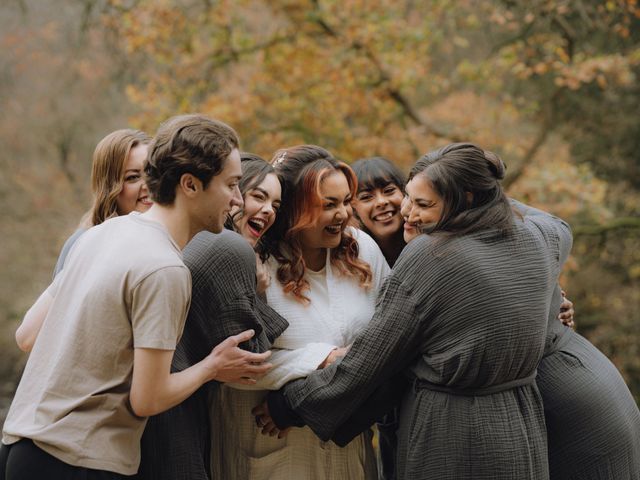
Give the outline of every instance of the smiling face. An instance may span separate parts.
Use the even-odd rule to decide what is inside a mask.
[[[346,177],[342,171],[336,170],[331,173],[321,181],[319,189],[321,204],[313,225],[302,230],[300,236],[304,259],[309,265],[311,258],[322,258],[324,249],[339,247],[342,237],[342,233],[352,215],[351,203],[352,195],[350,187]]]
[[[362,224],[370,233],[376,241],[383,242],[396,234],[402,227],[404,221],[400,212],[403,196],[401,189],[394,182],[390,182],[380,188],[376,188],[366,189],[358,191],[353,206]]]
[[[148,148],[146,144],[141,144],[131,149],[124,166],[124,181],[122,189],[116,200],[117,210],[118,215],[126,215],[134,211],[144,212],[150,208],[152,204],[146,185],[142,177],[143,165],[147,156]]]
[[[244,205],[241,214],[237,215],[234,221],[235,229],[254,247],[262,236],[274,223],[276,215],[281,203],[281,186],[276,174],[271,173],[266,175],[263,181],[256,187],[246,192],[244,196]],[[232,211],[232,215],[240,210],[239,206]]]
[[[418,174],[406,184],[406,195],[402,203],[402,207],[401,212],[404,219],[404,238],[407,243],[420,234],[420,228],[430,224],[436,224],[442,217],[444,206],[442,199],[434,190],[430,182],[426,176],[422,174]]]

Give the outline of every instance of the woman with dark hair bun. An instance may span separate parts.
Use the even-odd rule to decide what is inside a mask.
[[[403,235],[404,220],[401,213],[401,206],[404,196],[406,177],[392,162],[382,157],[373,157],[357,160],[352,167],[358,179],[358,190],[353,205],[355,213],[365,231],[370,234],[380,247],[391,268],[406,245]],[[381,479],[390,480],[395,479],[395,466],[397,419],[397,410],[395,409],[377,424],[379,435],[379,467]],[[552,318],[557,318],[566,325],[573,326],[573,304],[562,295],[561,309],[552,311]]]
[[[213,437],[212,469],[214,478],[287,480],[293,478],[312,480],[378,479],[370,429],[359,435],[344,449],[330,442],[321,442],[309,428],[281,431],[248,415],[252,408],[262,402],[268,390],[276,390],[289,381],[304,377],[335,362],[345,354],[356,335],[366,327],[374,311],[378,291],[389,269],[379,248],[367,234],[352,227],[351,201],[358,187],[355,175],[347,165],[338,161],[325,149],[309,144],[278,150],[271,161],[282,182],[282,204],[273,226],[265,233],[262,242],[272,280],[266,291],[267,303],[289,322],[289,328],[275,341],[270,361],[274,368],[254,385],[259,391],[247,391],[246,387],[229,385],[220,390],[215,409],[221,417],[213,420],[221,437]],[[270,436],[260,435],[261,430]]]
[[[622,377],[612,362],[587,340],[576,332],[555,321],[554,314],[562,301],[561,289],[556,285],[552,297],[544,354],[538,366],[537,383],[543,399],[547,430],[550,478],[554,480],[574,479],[587,480],[621,479],[640,480],[640,411]],[[496,169],[496,174],[504,174],[504,166],[496,156],[488,157]],[[511,201],[521,214],[539,214],[536,210]]]
[[[368,419],[358,418],[359,425],[371,424],[386,407],[366,403],[387,383],[403,373],[412,383],[402,398],[398,436],[397,477],[403,479],[439,478],[457,480],[487,478],[502,480],[548,478],[547,448],[542,401],[535,383],[536,368],[543,352],[550,298],[571,245],[569,225],[551,215],[529,208],[515,215],[499,181],[504,175],[504,164],[494,155],[471,144],[453,144],[422,157],[411,171],[403,204],[404,238],[408,243],[395,264],[378,301],[374,317],[340,363],[293,382],[270,395],[258,411],[261,421],[272,421],[279,429],[307,424],[322,440],[340,437],[341,444],[348,442],[343,429],[355,414],[366,412]]]

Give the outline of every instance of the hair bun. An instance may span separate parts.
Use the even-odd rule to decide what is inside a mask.
[[[484,155],[489,165],[489,167],[494,177],[498,180],[502,180],[505,176],[506,170],[506,166],[505,164],[498,155],[490,151],[484,150]]]

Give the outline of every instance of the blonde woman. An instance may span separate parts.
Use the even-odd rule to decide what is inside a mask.
[[[98,143],[93,155],[91,182],[94,200],[91,208],[83,217],[78,229],[65,243],[55,266],[54,277],[62,270],[66,259],[76,241],[87,229],[115,216],[128,214],[133,211],[146,212],[152,204],[147,188],[142,176],[144,162],[146,158],[150,137],[140,130],[128,129],[120,129],[109,134]],[[44,319],[44,309],[35,308],[38,303],[48,308],[51,298],[46,303],[38,302],[30,309],[16,332],[16,341],[20,349],[30,353]],[[41,295],[47,297],[47,291]]]

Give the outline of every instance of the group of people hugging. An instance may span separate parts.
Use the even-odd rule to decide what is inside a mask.
[[[500,184],[507,168],[499,156],[472,143],[453,143],[420,156],[406,177],[391,161],[381,157],[362,158],[349,165],[318,145],[298,145],[276,150],[270,161],[241,150],[237,133],[223,122],[197,114],[172,117],[162,124],[153,138],[135,129],[116,130],[99,142],[94,153],[92,175],[93,205],[62,249],[52,282],[26,314],[15,335],[19,347],[30,355],[4,425],[0,455],[0,480],[137,478],[148,480],[363,479],[640,480],[640,411],[615,365],[573,329],[573,308],[557,281],[572,244],[570,226],[561,219],[508,197]]]

